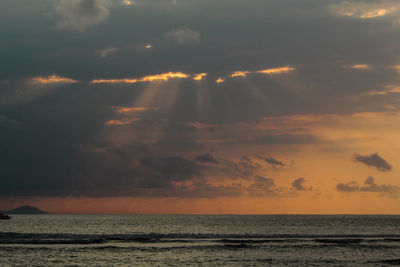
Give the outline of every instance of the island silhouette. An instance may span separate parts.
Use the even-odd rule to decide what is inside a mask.
[[[12,214],[48,214],[48,212],[40,210],[40,209],[35,207],[24,205],[10,210],[5,213]]]

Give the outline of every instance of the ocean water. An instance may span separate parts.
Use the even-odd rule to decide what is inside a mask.
[[[14,215],[11,221],[0,221],[0,266],[381,266],[400,265],[400,216],[350,215],[323,216],[317,215],[175,215]]]

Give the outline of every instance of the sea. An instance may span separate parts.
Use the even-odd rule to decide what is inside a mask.
[[[387,266],[400,265],[400,216],[370,215],[13,215],[11,220],[0,220],[0,266]]]

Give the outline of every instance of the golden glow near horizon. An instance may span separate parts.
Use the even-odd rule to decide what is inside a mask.
[[[59,75],[51,75],[49,76],[41,76],[35,77],[30,79],[30,82],[38,84],[43,84],[60,83],[77,83],[78,81],[71,78],[58,76]]]
[[[216,81],[216,83],[223,83],[225,80],[226,79],[220,78],[219,77]]]
[[[203,79],[203,78],[207,76],[207,73],[199,73],[201,74],[197,74],[193,76],[193,80],[199,81]]]
[[[152,45],[150,44],[146,44],[145,47],[147,49],[151,49],[152,47]]]
[[[120,126],[129,125],[134,122],[140,120],[140,118],[129,118],[131,119],[115,120],[110,120],[105,122],[104,124],[108,126]]]

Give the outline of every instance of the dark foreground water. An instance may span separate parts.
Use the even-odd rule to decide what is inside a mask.
[[[295,215],[247,216],[229,215],[225,216],[167,215],[108,215],[59,215],[15,216],[9,221],[0,221],[0,266],[183,266],[219,266],[270,266],[387,266],[400,264],[400,216],[299,216]]]

